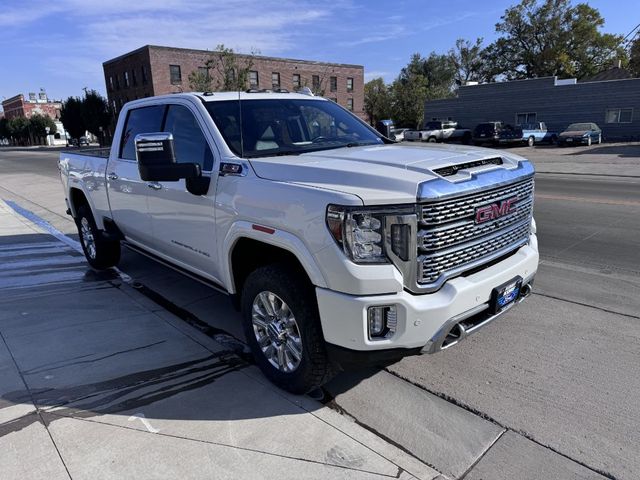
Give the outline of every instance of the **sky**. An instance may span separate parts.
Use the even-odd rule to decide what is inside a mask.
[[[342,0],[8,0],[0,0],[0,99],[45,89],[51,98],[58,99],[81,95],[84,87],[106,93],[101,63],[147,44],[212,50],[220,43],[244,54],[256,49],[263,55],[364,65],[365,80],[380,76],[389,82],[394,79],[413,53],[447,52],[458,38],[483,37],[488,44],[496,37],[494,27],[505,9],[518,2],[514,0],[450,0],[439,2],[424,0],[368,1]],[[605,19],[604,32],[627,34],[640,21],[637,0],[586,0],[590,5],[598,9]]]

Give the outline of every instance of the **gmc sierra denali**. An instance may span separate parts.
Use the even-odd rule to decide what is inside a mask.
[[[534,169],[530,162],[514,154],[472,147],[443,145],[409,146],[394,144],[336,103],[306,94],[249,91],[240,93],[189,93],[147,98],[127,103],[120,113],[112,145],[108,151],[61,152],[59,164],[67,205],[77,225],[85,255],[92,268],[105,269],[117,265],[122,243],[230,295],[241,314],[246,339],[261,370],[276,384],[295,393],[306,392],[328,380],[337,371],[352,364],[390,362],[407,355],[438,352],[456,344],[523,300],[529,294],[539,261],[533,216]]]

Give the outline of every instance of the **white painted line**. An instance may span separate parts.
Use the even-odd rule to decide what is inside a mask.
[[[69,246],[76,251],[84,255],[82,247],[80,243],[72,239],[58,230],[49,223],[34,213],[9,200],[1,200],[17,214],[23,217],[41,229],[49,233],[57,239]],[[131,277],[116,267],[112,268],[118,275],[123,282],[128,283],[132,281]]]
[[[158,429],[153,428],[143,413],[140,412],[133,415],[128,418],[128,421],[134,421],[138,419],[142,422],[149,432],[154,433],[158,433],[161,431]]]
[[[36,214],[30,211],[25,209],[14,202],[9,200],[3,200],[6,205],[8,206],[18,214],[25,218],[43,230],[49,233],[56,238],[69,246],[78,252],[83,253],[80,243],[68,237]]]

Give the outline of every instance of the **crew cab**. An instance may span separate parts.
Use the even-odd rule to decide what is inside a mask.
[[[410,141],[423,141],[435,143],[446,142],[460,142],[466,144],[470,143],[472,134],[470,129],[458,128],[457,122],[453,121],[430,121],[425,123],[423,130],[412,130],[405,132],[404,139]]]
[[[394,361],[408,355],[437,352],[451,347],[521,302],[530,292],[539,261],[533,216],[534,169],[530,162],[517,155],[466,146],[406,146],[390,141],[337,103],[302,93],[252,92],[186,93],[147,98],[126,103],[120,113],[111,147],[103,151],[62,151],[59,164],[66,203],[77,225],[81,244],[89,264],[98,270],[117,266],[122,243],[228,294],[238,309],[248,344],[261,370],[276,384],[295,393],[306,392],[328,380],[337,370],[355,365]]]

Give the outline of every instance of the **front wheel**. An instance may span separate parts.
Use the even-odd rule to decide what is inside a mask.
[[[259,367],[267,378],[280,387],[295,394],[303,394],[327,382],[333,375],[333,370],[327,355],[318,312],[317,303],[312,285],[298,273],[283,265],[275,264],[258,268],[248,276],[243,286],[241,305],[244,331],[247,342]]]
[[[436,143],[437,141],[436,137],[432,136],[430,136],[427,140],[428,143]]]
[[[592,144],[592,138],[589,136],[587,139],[587,146],[591,146]]]
[[[78,229],[81,245],[86,258],[89,264],[94,268],[98,270],[103,270],[117,265],[120,259],[121,252],[119,240],[106,240],[97,227],[94,218],[88,205],[83,205],[78,208],[75,220]]]
[[[532,136],[530,136],[527,140],[527,144],[529,147],[533,147],[535,143],[535,138]]]

